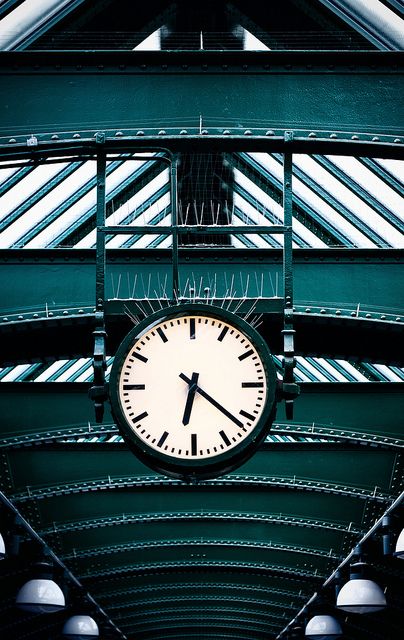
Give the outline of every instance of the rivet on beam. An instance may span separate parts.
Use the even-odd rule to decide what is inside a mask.
[[[201,131],[202,136],[203,135],[207,135],[208,134],[208,130],[204,129]]]
[[[274,131],[272,130],[267,130],[265,135],[268,136],[272,136],[274,135]]]
[[[56,134],[53,134],[51,137],[52,140],[58,140],[59,138],[60,137]]]
[[[10,138],[9,141],[9,143],[15,143],[17,142],[15,138]]]
[[[396,138],[395,140],[394,138],[394,143],[400,143],[402,142],[400,138]]]
[[[180,135],[186,135],[188,133],[187,130],[184,129],[180,131]]]
[[[372,138],[372,141],[377,142],[379,142],[380,138],[379,140],[379,137],[375,136]]]
[[[79,133],[75,133],[73,136],[73,138],[76,138],[74,139],[80,138],[80,134]]]
[[[144,133],[144,131],[140,130],[136,132],[136,135],[138,136],[142,136],[146,135]]]
[[[230,135],[230,130],[227,129],[222,132],[224,136],[225,135]]]
[[[317,137],[316,136],[316,133],[314,132],[310,132],[308,137],[313,138]]]
[[[336,315],[341,315],[341,310],[338,309],[335,311]]]
[[[359,136],[355,135],[352,135],[351,138],[353,140],[359,140]]]
[[[330,138],[333,139],[337,138],[337,134],[336,133],[332,133],[331,135],[330,133]]]
[[[121,131],[117,131],[115,134],[116,137],[121,137],[123,136],[123,132]]]
[[[252,135],[252,131],[250,130],[245,130],[244,133],[244,135]]]
[[[158,133],[158,135],[166,135],[166,131],[164,130],[160,130]]]

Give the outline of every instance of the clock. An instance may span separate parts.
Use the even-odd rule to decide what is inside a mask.
[[[137,456],[150,467],[166,475],[191,481],[219,476],[239,466],[252,455],[267,434],[275,415],[277,378],[273,359],[266,343],[257,331],[241,318],[225,310],[207,304],[189,303],[162,310],[148,318],[130,331],[118,348],[111,371],[109,389],[112,414],[125,440]]]

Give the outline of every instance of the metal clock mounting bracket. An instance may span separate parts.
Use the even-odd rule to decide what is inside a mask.
[[[109,397],[108,384],[105,380],[106,367],[106,333],[104,312],[106,256],[106,234],[112,232],[117,234],[134,232],[133,228],[122,226],[106,227],[106,139],[104,131],[96,134],[97,188],[96,225],[96,305],[94,339],[94,382],[90,389],[89,394],[94,403],[96,423],[103,422],[104,403]],[[284,286],[283,331],[283,375],[278,384],[277,393],[277,401],[285,401],[286,419],[293,420],[294,399],[300,394],[300,388],[294,378],[295,357],[294,352],[293,301],[292,221],[293,213],[292,176],[292,152],[284,152],[283,191],[283,200],[284,222],[282,231],[284,240],[283,247],[283,280]],[[171,179],[170,190],[172,213],[172,224],[168,232],[172,237],[172,277],[173,301],[178,300],[179,280],[178,235],[186,229],[179,228],[177,206],[178,199],[177,186],[177,157],[166,149],[152,147],[149,152],[159,151],[159,155],[142,156],[143,160],[147,159],[164,162],[168,165]],[[285,143],[290,140],[289,132],[285,132]],[[267,233],[264,227],[253,232]],[[230,225],[224,232],[234,233]],[[134,152],[130,159],[134,160],[136,157]]]

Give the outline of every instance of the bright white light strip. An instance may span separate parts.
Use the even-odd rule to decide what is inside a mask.
[[[300,168],[309,176],[349,210],[353,214],[357,217],[359,225],[361,221],[376,232],[386,243],[396,247],[403,246],[403,235],[398,231],[374,210],[369,206],[351,190],[344,185],[328,171],[312,158],[306,155],[294,155],[294,161],[296,166]],[[349,176],[354,169],[354,163],[348,158],[343,158],[343,162],[338,164],[342,169],[346,166],[346,171]]]
[[[234,169],[234,180],[241,186],[258,202],[262,205],[276,217],[274,224],[278,223],[283,224],[283,207],[277,203],[245,175],[237,169]],[[327,248],[327,245],[299,221],[294,218],[292,223],[293,231],[304,241],[311,247],[320,248]],[[261,214],[243,199],[243,203],[248,206],[246,210],[248,209],[248,215],[258,224],[272,224]],[[275,238],[283,247],[283,236],[279,236]],[[239,198],[241,202],[241,197],[235,192],[234,197],[235,205]]]
[[[82,197],[29,242],[25,246],[25,248],[40,248],[48,246],[64,231],[69,229],[73,225],[92,208],[96,205],[96,187],[94,187]],[[107,193],[115,188],[136,171],[145,161],[136,162],[132,161],[121,164],[107,176],[106,183],[106,189]],[[88,162],[89,167],[86,170],[86,179],[83,184],[95,176],[96,167],[94,162]],[[69,196],[81,186],[75,187],[74,182],[69,184]]]
[[[293,177],[293,189],[294,193],[311,206],[314,211],[332,225],[336,229],[343,233],[354,246],[365,248],[375,248],[377,245],[368,238],[353,225],[347,221],[322,199],[311,189],[304,184],[300,179]],[[271,156],[263,153],[250,153],[251,156],[279,180],[283,182],[283,170],[282,165]],[[293,157],[296,159],[297,154]]]
[[[161,187],[168,183],[169,179],[169,173],[168,169],[164,169],[161,173],[152,180],[107,218],[106,223],[108,225],[119,225],[126,217],[135,212]],[[96,237],[96,230],[94,229],[75,245],[76,248],[90,248],[95,245]],[[133,162],[126,164],[134,164]]]

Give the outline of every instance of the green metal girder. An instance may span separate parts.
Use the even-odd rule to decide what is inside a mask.
[[[128,123],[135,123],[140,129],[152,125],[165,128],[176,123],[179,129],[192,127],[199,133],[199,115],[203,116],[204,126],[230,127],[236,117],[245,129],[259,125],[273,129],[302,129],[308,131],[334,131],[338,122],[338,132],[398,135],[402,132],[402,52],[225,52],[194,51],[188,52],[87,52],[52,52],[52,56],[41,52],[2,52],[0,59],[0,72],[3,77],[0,103],[4,106],[0,113],[1,131],[7,136],[86,130],[114,129],[119,131]]]
[[[384,313],[395,313],[404,308],[404,293],[400,283],[404,254],[402,250],[299,249],[294,251],[294,287],[296,304],[328,304],[335,308],[356,310],[359,303],[360,308],[372,311],[379,307]],[[50,249],[46,250],[0,250],[1,279],[0,298],[4,315],[16,312],[44,310],[47,303],[49,311],[67,307],[93,305],[95,297],[95,250]],[[202,289],[206,286],[212,287],[216,275],[216,298],[225,295],[232,277],[235,296],[244,297],[248,275],[247,298],[282,296],[281,283],[282,254],[280,250],[206,249],[182,249],[180,253],[180,291],[187,283],[195,281],[198,288],[202,277]],[[162,284],[167,278],[167,291],[170,291],[171,253],[168,249],[146,250],[110,250],[107,257],[106,290],[107,298],[121,297],[126,299],[134,296],[138,298],[155,297],[155,292],[162,294]],[[119,292],[113,289],[112,277],[117,284],[120,273],[122,282]],[[135,274],[139,274],[134,291]]]
[[[378,434],[382,437],[402,438],[402,427],[400,418],[404,413],[404,383],[338,383],[301,383],[301,394],[295,403],[295,414],[294,419],[296,426],[303,424],[336,429],[336,435],[345,433],[354,438],[363,434]],[[95,425],[92,405],[88,397],[89,383],[37,383],[23,382],[13,383],[1,382],[0,387],[0,414],[3,418],[2,438],[16,438],[16,442],[23,443],[25,437],[29,442],[36,434],[41,437],[69,436],[69,429],[73,434],[78,426],[91,436],[93,432],[108,431],[113,421],[107,405],[104,425]],[[285,423],[284,409],[282,403],[278,407],[277,422]],[[12,445],[12,440],[7,440],[8,446]],[[25,408],[30,407],[29,414]]]
[[[243,465],[238,474],[231,474],[227,477],[242,483],[244,476],[254,484],[254,479],[276,483],[278,478],[293,484],[295,477],[308,487],[317,483],[325,492],[329,484],[330,493],[333,488],[338,492],[349,492],[351,488],[367,493],[378,487],[381,496],[390,489],[391,475],[397,453],[391,451],[345,445],[301,443],[284,445],[275,442],[269,449],[259,451]],[[145,469],[125,446],[101,444],[96,446],[64,445],[61,449],[43,446],[39,449],[27,449],[11,450],[7,454],[15,492],[25,491],[27,486],[38,495],[61,491],[74,492],[83,483],[84,487],[101,483],[105,490],[115,483],[130,486],[133,478]],[[256,508],[257,510],[262,498],[258,493]],[[214,481],[213,486],[220,484],[220,479]],[[196,500],[189,492],[189,499]],[[368,469],[373,469],[370,476]],[[192,508],[190,503],[186,508]]]

